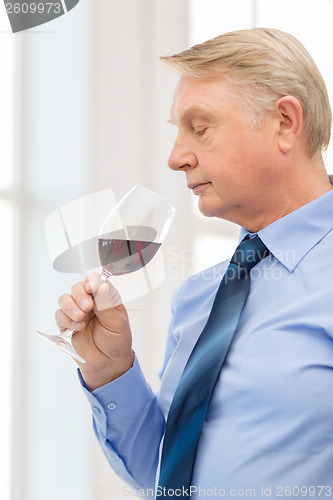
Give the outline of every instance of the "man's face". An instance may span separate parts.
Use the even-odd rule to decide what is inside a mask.
[[[263,210],[268,209],[274,180],[274,159],[277,155],[275,121],[267,117],[259,130],[251,130],[248,117],[244,113],[236,99],[232,97],[227,85],[220,79],[205,80],[181,76],[175,91],[170,121],[178,127],[178,134],[168,162],[170,168],[185,172],[188,186],[199,199],[199,209],[205,216],[214,216],[235,222],[249,228],[246,221],[256,222],[260,225]],[[269,196],[266,189],[271,187]]]

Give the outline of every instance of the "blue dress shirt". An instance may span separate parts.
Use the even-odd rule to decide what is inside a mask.
[[[199,444],[193,478],[192,497],[207,496],[294,498],[333,498],[333,189],[319,198],[269,225],[257,233],[272,253],[252,269],[250,291],[227,358],[216,386]],[[136,359],[132,369],[116,380],[90,393],[81,382],[92,407],[95,432],[105,454],[115,471],[135,489],[154,488],[166,418],[178,382],[189,355],[207,320],[220,281],[228,264],[223,262],[186,280],[173,296],[172,315],[159,395],[155,396],[144,379]],[[241,229],[240,240],[248,232]]]

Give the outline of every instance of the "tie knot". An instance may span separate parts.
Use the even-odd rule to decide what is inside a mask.
[[[258,236],[251,239],[248,238],[243,240],[238,246],[230,262],[235,264],[248,270],[249,271],[261,260],[267,256],[270,252]]]

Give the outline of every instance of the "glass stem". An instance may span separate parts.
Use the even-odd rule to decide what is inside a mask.
[[[112,275],[112,273],[111,273],[105,269],[104,268],[101,274],[99,279],[99,283],[101,284],[107,281]]]
[[[74,333],[76,330],[77,322],[73,321],[71,324],[71,326],[67,328],[68,329],[61,333],[61,337],[64,341],[70,343],[68,344],[72,344],[72,337]]]

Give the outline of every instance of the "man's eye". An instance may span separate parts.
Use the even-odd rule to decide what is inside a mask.
[[[204,135],[205,131],[206,133],[207,127],[194,127],[194,132],[195,134],[200,136]]]

